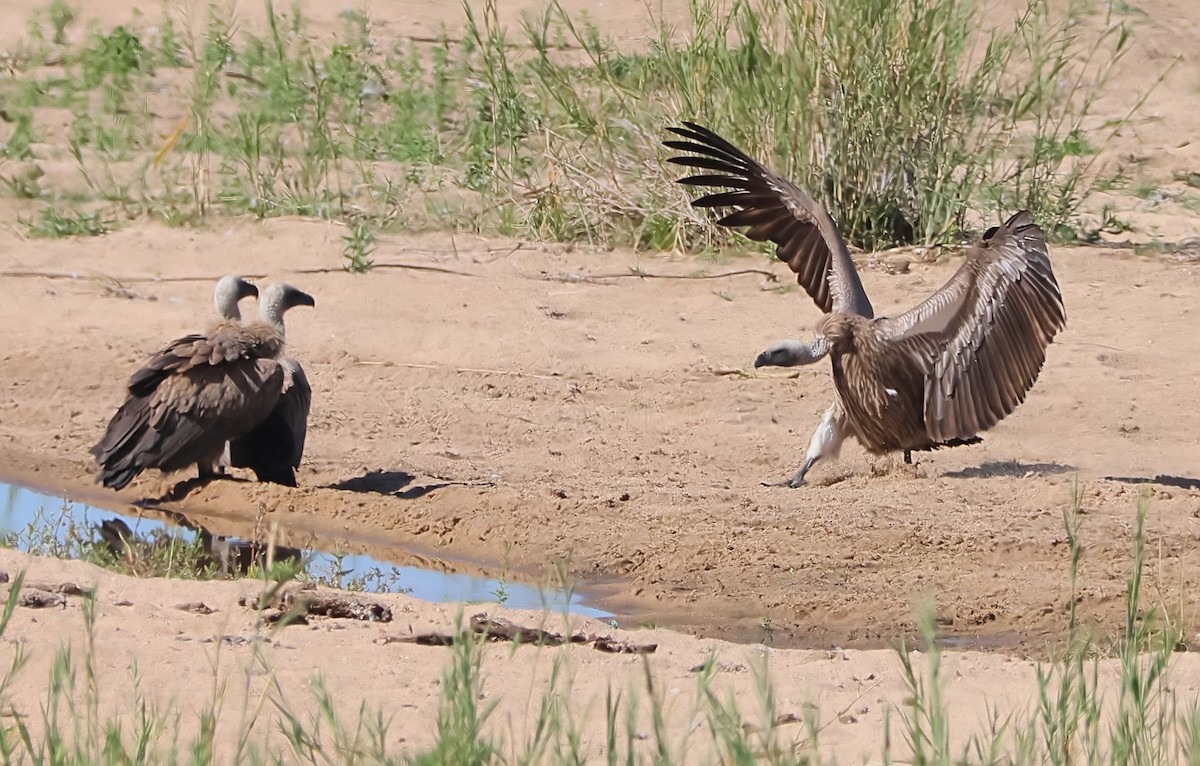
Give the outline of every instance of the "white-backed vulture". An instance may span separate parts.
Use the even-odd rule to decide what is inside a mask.
[[[155,361],[170,359],[176,347],[190,347],[197,339],[209,336],[215,336],[224,331],[235,330],[240,327],[241,319],[239,304],[241,300],[252,296],[257,298],[259,294],[258,288],[238,275],[230,274],[221,278],[214,287],[213,300],[218,317],[203,334],[191,334],[172,341],[153,354],[148,365],[140,369],[129,379],[128,388],[131,393],[136,389],[155,384],[154,376],[159,373],[152,368]]]
[[[948,282],[925,301],[897,317],[876,317],[849,252],[829,212],[796,186],[777,175],[707,128],[688,122],[668,130],[686,139],[664,141],[667,147],[700,155],[671,158],[671,163],[713,172],[681,178],[678,183],[729,189],[694,199],[693,206],[736,208],[717,223],[731,227],[748,227],[743,233],[752,240],[774,242],[777,256],[796,273],[798,282],[824,313],[814,341],[785,340],[760,353],[754,367],[807,365],[829,355],[837,397],[813,435],[802,467],[782,485],[798,487],[811,467],[823,457],[836,457],[846,436],[853,435],[871,454],[921,450],[979,442],[978,436],[1012,412],[1034,384],[1044,362],[1046,348],[1066,323],[1064,303],[1048,257],[1044,236],[1028,211],[1020,211],[1000,226],[989,229]]]
[[[302,458],[311,403],[311,387],[300,363],[289,355],[279,357],[285,373],[284,391],[275,407],[264,421],[249,432],[229,443],[228,465],[252,469],[260,481],[267,481],[296,487],[295,472]],[[241,320],[237,303],[216,297],[217,309],[223,320],[236,324]],[[222,295],[222,284],[218,282],[217,297]],[[251,285],[255,295],[259,292]],[[226,276],[221,283],[231,278]]]
[[[316,306],[313,297],[288,285],[276,283],[260,294],[260,321],[240,325],[235,322],[221,322],[208,334],[187,336],[164,348],[130,379],[128,397],[111,420],[103,438],[91,450],[101,469],[97,479],[107,487],[121,489],[148,467],[170,473],[197,463],[201,478],[211,478],[228,442],[253,428],[269,415],[282,393],[286,372],[279,360],[285,346],[284,313],[297,305]]]
[[[174,355],[174,349],[178,346],[190,346],[199,338],[218,335],[239,328],[241,321],[240,303],[244,298],[260,295],[257,287],[235,273],[220,278],[214,288],[213,299],[217,317],[204,334],[193,334],[176,339],[153,354],[149,364],[136,372],[128,383],[129,394],[135,395],[137,391],[148,391],[158,384],[155,376],[162,372],[153,370],[155,360],[170,360]],[[198,466],[201,476],[210,476],[223,472],[225,452],[209,465]]]
[[[311,387],[300,363],[290,356],[284,355],[278,359],[284,370],[284,381],[282,394],[267,418],[254,428],[230,442],[230,466],[252,469],[258,480],[290,486],[297,486],[295,472],[299,467],[303,454],[312,394]]]

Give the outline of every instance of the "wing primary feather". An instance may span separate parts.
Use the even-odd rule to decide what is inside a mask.
[[[668,159],[672,164],[721,174],[701,173],[681,178],[678,183],[689,186],[707,186],[734,190],[700,196],[691,203],[697,208],[732,207],[736,209],[717,221],[719,225],[730,227],[749,227],[745,235],[752,240],[774,242],[777,256],[797,275],[797,281],[823,312],[839,311],[872,318],[873,311],[849,252],[828,212],[799,188],[777,175],[708,128],[686,120],[681,127],[672,126],[666,130],[686,140],[663,140],[663,146],[692,154]]]

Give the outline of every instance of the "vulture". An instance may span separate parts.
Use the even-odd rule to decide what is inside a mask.
[[[165,473],[197,464],[201,479],[215,476],[227,444],[266,420],[281,397],[288,374],[280,358],[285,347],[284,313],[292,306],[316,306],[313,297],[289,285],[278,283],[270,285],[260,296],[258,321],[240,325],[236,320],[219,322],[208,333],[185,336],[159,351],[129,379],[128,396],[109,423],[104,437],[90,450],[101,469],[97,480],[108,488],[121,489],[146,468],[156,468]],[[221,311],[227,311],[228,303],[221,303]]]
[[[311,388],[300,364],[290,356],[281,356],[279,361],[284,367],[285,376],[283,393],[275,407],[264,421],[249,432],[229,443],[230,450],[225,463],[236,467],[251,468],[259,480],[296,487],[295,473],[302,457],[311,401]],[[236,300],[230,300],[234,285],[238,283],[253,291],[245,294],[258,295],[257,288],[236,277],[225,277],[218,284],[215,297],[218,313],[223,321],[239,324],[241,317]],[[226,283],[236,278],[237,283]]]
[[[667,129],[686,140],[666,140],[665,147],[694,154],[670,158],[670,162],[704,172],[679,179],[680,184],[724,189],[693,200],[696,208],[733,207],[717,224],[745,228],[748,239],[776,244],[776,256],[787,264],[823,314],[813,341],[785,340],[764,350],[755,360],[754,367],[806,365],[830,357],[836,396],[810,440],[806,458],[799,470],[780,485],[798,488],[818,460],[836,457],[845,438],[852,434],[869,453],[879,455],[902,450],[908,463],[912,452],[980,442],[978,434],[996,425],[1022,402],[1041,372],[1047,347],[1066,322],[1063,300],[1049,260],[1044,236],[1028,210],[1016,213],[1002,225],[990,228],[970,249],[961,267],[941,288],[915,307],[895,317],[876,317],[848,249],[828,211],[798,187],[769,170],[711,130],[691,122]]]
[[[277,402],[265,420],[246,433],[230,441],[229,462],[231,466],[251,469],[259,481],[270,482],[293,487],[297,486],[295,473],[299,466],[303,455],[312,391],[302,367],[294,358],[284,355],[278,360],[283,369],[284,379],[282,392]]]

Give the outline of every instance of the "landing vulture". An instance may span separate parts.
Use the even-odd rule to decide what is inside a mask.
[[[212,477],[227,443],[258,425],[271,413],[282,393],[287,373],[279,359],[285,347],[284,313],[297,305],[316,306],[313,297],[287,284],[273,284],[260,295],[260,319],[240,326],[236,321],[221,322],[207,333],[183,337],[156,354],[130,379],[128,397],[110,422],[103,438],[91,450],[101,468],[98,479],[106,487],[121,489],[147,467],[169,472],[197,464],[201,478]]]
[[[718,224],[745,228],[749,239],[774,242],[777,256],[796,273],[798,282],[824,313],[814,341],[785,340],[760,353],[754,367],[806,365],[830,356],[836,396],[811,439],[804,465],[782,485],[798,487],[818,459],[836,457],[846,436],[853,435],[872,455],[902,450],[909,461],[910,452],[979,442],[979,436],[1013,411],[1034,384],[1044,362],[1046,348],[1066,323],[1064,304],[1049,261],[1044,237],[1029,211],[1018,212],[1000,226],[989,229],[948,282],[925,301],[897,317],[876,317],[847,248],[830,214],[801,189],[777,175],[707,128],[685,121],[684,127],[668,129],[687,140],[665,140],[666,147],[699,155],[672,158],[670,162],[707,172],[679,179],[680,184],[728,189],[695,199],[695,207],[734,207]]]

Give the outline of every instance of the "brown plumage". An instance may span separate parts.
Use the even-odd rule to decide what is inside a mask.
[[[316,305],[311,296],[285,285],[271,285],[277,289],[260,304],[261,320],[244,326],[227,320],[219,323],[206,334],[186,336],[160,350],[130,379],[128,397],[111,420],[104,436],[91,450],[101,468],[98,480],[107,487],[121,489],[147,467],[170,473],[197,463],[201,477],[212,476],[228,442],[259,424],[271,411],[280,397],[286,375],[278,358],[285,347],[284,312],[295,305]]]
[[[302,367],[294,358],[283,356],[279,360],[284,370],[284,380],[282,394],[265,420],[245,434],[230,441],[230,462],[232,466],[252,469],[259,480],[291,486],[297,485],[295,473],[299,466],[303,455],[312,391]]]
[[[817,327],[817,339],[809,344],[790,339],[769,348],[757,357],[755,366],[808,364],[830,355],[837,398],[812,438],[805,464],[786,484],[798,487],[810,467],[823,457],[836,455],[845,436],[852,433],[870,453],[921,450],[971,443],[1015,409],[1036,381],[1052,338],[1065,326],[1065,308],[1047,253],[1044,236],[1027,210],[988,231],[948,282],[925,301],[895,318],[875,317],[849,253],[828,212],[797,187],[780,178],[710,130],[689,122],[684,127],[669,130],[689,140],[663,142],[669,147],[701,155],[671,158],[677,164],[721,173],[684,177],[679,183],[733,189],[695,199],[696,207],[732,206],[737,210],[718,222],[728,226],[749,226],[748,238],[776,243],[778,256],[797,274],[798,281],[826,315]]]
[[[217,313],[217,320],[211,324],[205,333],[187,335],[171,342],[153,354],[146,365],[134,373],[128,384],[129,391],[134,394],[150,392],[162,379],[169,367],[179,364],[181,356],[194,357],[198,360],[201,349],[195,344],[203,344],[215,341],[219,343],[230,332],[237,333],[241,318],[239,304],[242,299],[259,294],[256,286],[237,275],[227,275],[219,280],[214,289],[214,303]],[[208,354],[217,353],[217,347],[208,347]]]

